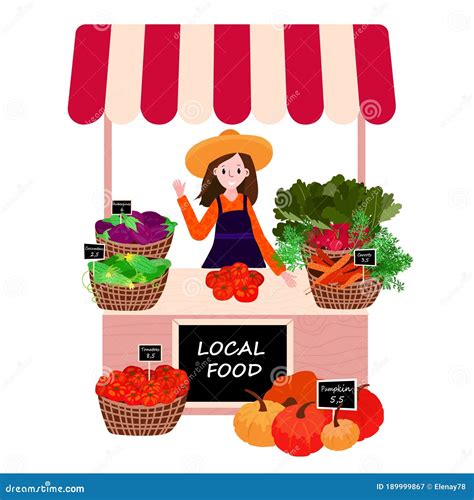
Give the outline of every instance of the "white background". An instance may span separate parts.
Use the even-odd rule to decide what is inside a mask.
[[[0,5],[0,229],[0,340],[0,472],[399,472],[467,472],[473,465],[472,279],[473,143],[473,10],[471,1],[336,1],[189,1],[171,2],[11,0]],[[389,27],[398,110],[391,122],[382,126],[367,126],[367,182],[395,193],[404,210],[389,226],[415,258],[413,269],[405,274],[406,292],[384,292],[370,311],[370,383],[384,403],[386,422],[376,436],[341,454],[324,450],[308,458],[290,458],[274,448],[257,449],[243,443],[233,434],[232,417],[183,417],[174,432],[159,438],[121,438],[106,433],[93,390],[101,368],[101,315],[81,285],[83,242],[93,240],[93,223],[102,214],[102,120],[90,126],[78,126],[66,115],[75,28],[82,23],[382,23]],[[114,127],[114,197],[133,198],[137,210],[157,209],[182,222],[170,184],[175,176],[188,180],[187,194],[197,194],[199,183],[186,172],[183,160],[187,147],[224,129],[215,118],[200,126],[185,125],[179,118],[166,126],[153,126],[140,117],[130,125]],[[287,119],[274,126],[263,126],[250,119],[237,130],[266,136],[275,147],[273,164],[259,174],[260,196],[255,208],[269,238],[273,224],[273,196],[278,187],[290,185],[297,178],[324,181],[335,173],[356,174],[356,125],[335,125],[324,117],[313,126],[301,127]],[[170,256],[175,266],[200,266],[211,242],[192,242],[181,223]]]

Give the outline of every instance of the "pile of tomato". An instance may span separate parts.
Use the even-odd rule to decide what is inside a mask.
[[[258,296],[259,287],[264,281],[264,276],[256,270],[250,270],[246,264],[237,262],[231,266],[226,266],[218,270],[209,272],[206,277],[206,285],[213,290],[213,296],[218,300],[223,301],[228,300],[233,297],[240,302],[252,302],[256,300]]]
[[[97,395],[113,401],[122,402],[131,406],[143,405],[146,406],[154,406],[158,404],[170,404],[177,398],[186,394],[189,389],[189,380],[185,371],[176,369],[168,365],[160,365],[154,370],[148,371],[136,366],[128,366],[123,371],[115,370],[107,376],[101,376],[97,382],[95,390]]]

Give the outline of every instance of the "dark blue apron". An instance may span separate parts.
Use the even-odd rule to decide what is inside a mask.
[[[247,211],[247,196],[244,194],[243,205],[243,210],[235,210],[227,212],[223,212],[220,196],[217,197],[218,209],[218,217],[216,226],[214,243],[208,256],[202,266],[204,268],[219,268],[231,265],[237,262],[245,263],[250,268],[262,268],[266,267],[263,257],[254,237],[250,217]]]

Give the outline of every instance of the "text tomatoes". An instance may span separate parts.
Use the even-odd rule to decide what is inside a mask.
[[[234,295],[237,300],[241,302],[251,302],[255,300],[258,296],[258,286],[249,284],[250,285],[244,285],[239,287],[234,290]]]
[[[229,281],[218,281],[216,285],[213,289],[213,296],[218,300],[222,301],[229,300],[233,296],[234,290],[234,285]]]

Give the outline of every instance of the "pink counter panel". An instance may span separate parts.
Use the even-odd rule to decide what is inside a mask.
[[[321,378],[357,378],[360,384],[368,381],[368,333],[367,315],[333,315],[319,315],[315,316],[294,316],[290,318],[293,322],[293,371],[312,370]],[[129,364],[137,364],[137,344],[161,344],[163,351],[162,362],[172,364],[173,344],[172,330],[173,322],[178,316],[154,315],[104,315],[103,320],[103,366],[112,369],[122,369]],[[228,408],[186,408],[186,414],[233,414],[236,409]],[[179,319],[219,319],[221,316],[179,315]],[[269,316],[251,316],[255,320],[268,320]],[[288,315],[282,316],[274,315],[273,319],[289,319]],[[226,319],[245,319],[241,316],[225,316]]]

